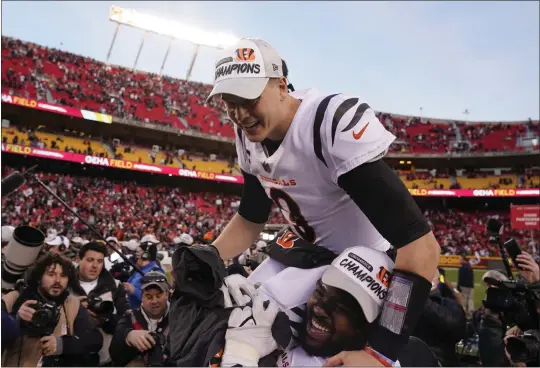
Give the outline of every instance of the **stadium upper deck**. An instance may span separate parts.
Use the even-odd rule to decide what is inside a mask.
[[[217,102],[206,103],[205,98],[212,87],[204,84],[141,72],[102,63],[93,59],[7,37],[2,37],[2,93],[110,114],[115,117],[173,127],[177,129],[194,131],[230,138],[234,136],[232,125],[227,119],[222,106]],[[379,118],[398,138],[391,148],[391,152],[426,153],[520,151],[538,149],[540,127],[538,122],[504,123],[470,123],[411,117],[379,113]]]

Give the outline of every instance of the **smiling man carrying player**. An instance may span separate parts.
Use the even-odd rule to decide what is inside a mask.
[[[265,41],[257,39],[242,39],[237,45],[225,51],[216,64],[214,88],[208,98],[219,95],[225,104],[230,117],[236,125],[236,145],[239,163],[245,179],[241,203],[237,213],[214,243],[223,259],[230,259],[245,250],[256,240],[269,216],[272,201],[279,207],[293,230],[305,240],[339,253],[350,246],[361,245],[384,251],[391,245],[398,249],[395,267],[389,290],[378,325],[368,339],[370,349],[357,352],[343,352],[329,362],[334,365],[391,365],[408,339],[419,317],[431,287],[431,280],[438,265],[440,248],[420,210],[399,178],[382,159],[395,137],[381,124],[372,108],[360,98],[343,94],[325,94],[313,89],[289,93],[286,66],[277,52]]]

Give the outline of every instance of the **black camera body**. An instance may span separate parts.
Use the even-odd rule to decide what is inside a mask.
[[[147,356],[147,366],[152,367],[157,367],[164,366],[164,347],[166,342],[166,338],[163,333],[158,331],[159,332],[151,332],[150,335],[155,339],[156,343],[152,348],[152,349],[148,351]]]
[[[52,334],[59,320],[60,316],[60,308],[53,302],[47,302],[41,303],[39,302],[28,306],[36,310],[32,317],[31,323],[35,332],[41,336],[46,336]]]
[[[519,336],[515,336],[508,339],[506,348],[511,357],[512,361],[523,363],[534,363],[534,367],[540,365],[539,357],[540,355],[540,332],[537,330],[540,322],[540,315],[537,310],[537,306],[540,305],[540,283],[533,284],[521,281],[503,281],[489,280],[486,278],[487,283],[498,288],[491,287],[487,289],[486,300],[483,302],[485,307],[495,312],[500,313],[503,321],[507,325],[516,325],[525,333]]]
[[[114,311],[114,305],[113,301],[109,300],[104,300],[100,297],[93,297],[89,296],[87,300],[88,300],[88,309],[95,313],[99,317],[105,319],[109,319],[113,315]]]
[[[536,309],[540,299],[537,291],[530,287],[530,284],[520,281],[501,281],[497,283],[496,288],[492,287],[487,288],[486,297],[482,304],[487,308],[502,315],[504,322],[508,325],[518,325],[523,331],[539,327],[540,318]]]
[[[117,262],[112,265],[110,272],[114,278],[118,280],[123,283],[123,282],[127,282],[131,276],[132,272],[131,271],[131,266],[129,263],[125,262]]]
[[[527,330],[522,335],[509,337],[507,341],[506,348],[513,362],[520,363],[533,363],[533,366],[540,366],[540,331],[536,330]]]

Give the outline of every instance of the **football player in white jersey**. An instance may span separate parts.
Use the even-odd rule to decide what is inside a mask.
[[[363,246],[347,248],[328,266],[322,266],[315,269],[301,269],[289,267],[262,282],[255,299],[262,297],[270,300],[289,316],[296,338],[277,358],[277,367],[305,366],[316,367],[323,366],[327,359],[343,350],[364,349],[370,331],[381,311],[388,289],[390,277],[394,264],[386,254]],[[254,307],[241,308],[232,313],[228,324],[233,327],[227,333],[222,366],[256,366],[260,357],[255,352],[267,353],[263,348],[276,346],[268,340],[272,334],[273,324],[268,322],[265,328],[259,320],[272,321],[272,315],[277,315],[275,307],[259,310]],[[300,293],[287,291],[280,287],[280,278],[285,278],[295,283],[308,283],[310,289],[307,293],[302,289]],[[301,308],[307,316],[301,323],[294,323],[290,316],[297,313]],[[251,326],[237,327],[236,318],[240,323],[252,317],[255,323]],[[311,281],[316,280],[316,288]]]
[[[368,340],[370,347],[390,362],[394,361],[414,328],[431,288],[431,282],[439,261],[440,247],[413,198],[399,178],[382,159],[395,138],[378,120],[372,108],[361,98],[344,94],[325,94],[313,89],[289,94],[286,66],[279,54],[265,41],[258,39],[242,39],[232,48],[225,50],[216,63],[214,87],[209,97],[220,96],[236,128],[236,146],[240,165],[245,179],[241,203],[237,213],[214,243],[223,259],[229,259],[243,252],[256,240],[269,216],[272,202],[279,206],[294,232],[305,240],[339,253],[346,247],[362,245],[381,250],[388,248],[388,242],[397,249],[396,267],[384,308],[388,311]],[[366,351],[346,353],[355,358],[353,365],[378,364]]]

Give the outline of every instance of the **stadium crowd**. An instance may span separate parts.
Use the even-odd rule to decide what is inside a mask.
[[[119,118],[196,131],[226,137],[234,137],[233,129],[221,103],[217,100],[207,102],[205,98],[212,88],[208,85],[145,72],[134,72],[130,69],[102,63],[93,59],[7,37],[2,35],[2,92],[88,110],[106,113]],[[526,134],[539,138],[540,124],[530,121],[519,124],[487,123],[468,124],[463,122],[435,121],[418,117],[406,117],[378,112],[378,117],[398,139],[391,147],[392,152],[432,153],[459,152],[494,152],[504,150],[519,151],[524,149],[518,143],[518,138]]]
[[[147,234],[153,234],[164,244],[174,244],[173,240],[182,234],[188,234],[198,243],[209,244],[217,237],[236,211],[240,197],[206,192],[198,193],[162,186],[145,187],[134,181],[115,182],[103,177],[87,177],[53,173],[39,172],[39,178],[53,189],[82,216],[100,231],[104,237],[113,236],[119,240],[126,242],[133,238],[140,239]],[[499,256],[497,247],[490,243],[485,231],[485,222],[488,217],[496,217],[510,230],[510,221],[507,213],[482,211],[470,212],[448,209],[426,209],[425,215],[429,221],[446,254],[474,254],[478,251],[483,256]],[[30,187],[26,185],[21,189],[24,196],[12,196],[2,199],[2,224],[16,226],[24,224],[41,227],[45,231],[49,228],[53,228],[71,238],[80,236],[87,233],[84,225],[63,207],[47,192],[37,184]],[[528,231],[514,231],[507,234],[514,237],[533,254],[537,254],[537,249],[531,249],[533,242]],[[268,224],[287,224],[281,213],[275,206]],[[14,169],[4,166],[3,176],[8,175]]]
[[[50,186],[82,216],[102,232],[103,236],[114,236],[121,240],[128,240],[133,236],[140,238],[149,233],[156,234],[163,243],[172,243],[173,239],[183,233],[190,235],[198,242],[210,243],[214,240],[235,212],[240,196],[220,195],[213,193],[187,193],[180,188],[173,188],[161,186],[145,187],[134,181],[128,182],[114,182],[102,177],[81,177],[41,172],[38,177]],[[30,225],[44,228],[53,227],[57,230],[70,229],[77,236],[79,231],[84,231],[84,226],[70,213],[54,200],[52,196],[39,186],[22,187],[23,196],[11,196],[2,200],[2,224],[17,226],[25,222]],[[273,210],[270,224],[284,224],[285,220],[281,216],[280,212]],[[13,170],[4,166],[3,176],[8,174]]]
[[[207,193],[185,193],[159,187],[148,189],[131,182],[117,183],[104,179],[42,173],[38,176],[95,227],[141,270],[141,275],[59,207],[51,196],[35,186],[20,188],[20,193],[2,199],[2,224],[29,225],[42,229],[47,234],[36,263],[25,272],[26,281],[2,292],[2,365],[7,366],[237,366],[322,366],[327,357],[361,343],[370,329],[365,325],[354,333],[342,326],[358,324],[357,318],[370,303],[349,301],[356,289],[343,286],[344,294],[318,283],[311,296],[296,292],[295,298],[308,298],[308,306],[318,300],[332,300],[343,308],[336,323],[315,314],[321,326],[332,326],[332,338],[322,343],[298,336],[301,347],[289,347],[272,335],[273,329],[313,329],[308,322],[298,324],[298,307],[269,306],[257,325],[235,330],[245,318],[243,304],[251,300],[254,311],[263,293],[279,299],[282,288],[273,290],[271,280],[256,294],[235,294],[266,258],[279,256],[282,245],[276,242],[287,234],[283,230],[269,243],[259,240],[240,256],[226,262],[219,274],[208,270],[220,270],[218,254],[207,246],[216,235],[210,229],[221,228],[230,216],[230,207],[237,197],[213,196]],[[440,269],[432,281],[432,288],[422,314],[405,350],[399,358],[401,366],[471,366],[525,366],[523,360],[536,364],[535,358],[511,356],[507,344],[511,336],[519,336],[524,322],[516,323],[506,319],[488,299],[479,307],[474,305],[475,293],[485,293],[489,288],[487,276],[499,281],[509,280],[502,271],[490,270],[478,280],[472,268],[475,261],[464,254],[498,255],[498,250],[485,234],[484,214],[497,218],[507,227],[509,220],[500,213],[467,213],[460,211],[425,210],[425,214],[445,254],[461,254],[457,281],[449,281],[448,269]],[[17,245],[13,226],[2,226],[3,290],[15,269],[6,266],[9,259],[22,262],[28,249]],[[540,281],[540,269],[533,257],[538,255],[538,243],[533,240],[523,246],[517,262],[524,267],[519,271],[520,278],[532,282]],[[352,247],[345,251],[360,254],[374,269],[389,267],[391,256],[363,247]],[[300,281],[321,276],[320,268],[287,270],[287,279]],[[506,234],[525,242],[526,233],[511,232]],[[338,269],[338,262],[333,262],[322,274]],[[276,318],[280,309],[284,312],[281,319]]]
[[[109,158],[113,152],[115,159],[125,159],[142,163],[149,163],[225,174],[240,175],[238,165],[233,157],[217,153],[211,154],[191,151],[168,146],[157,152],[141,146],[132,141],[123,145],[117,144],[113,138],[93,137],[74,131],[64,130],[61,134],[52,130],[46,133],[49,128],[42,126],[33,130],[27,126],[11,126],[2,130],[2,143],[20,145],[91,155]],[[512,171],[506,171],[496,175],[495,171],[479,171],[469,170],[461,172],[461,176],[456,176],[456,170],[416,170],[412,167],[411,170],[395,170],[409,189],[423,188],[444,189],[481,189],[536,188],[540,187],[540,171],[536,168],[527,168],[519,175]],[[476,178],[479,180],[467,180]]]
[[[144,185],[136,181],[114,181],[103,176],[80,176],[40,171],[35,174],[120,252],[112,251],[40,185],[25,184],[13,195],[2,197],[2,366],[281,366],[321,366],[339,352],[365,353],[371,351],[383,366],[393,366],[367,345],[368,337],[380,315],[387,296],[396,254],[393,248],[386,253],[353,244],[340,255],[322,247],[316,247],[283,228],[267,243],[260,238],[239,256],[223,262],[216,247],[210,246],[237,210],[241,197],[211,192],[195,192],[170,186]],[[537,310],[528,309],[530,300],[520,294],[501,294],[502,287],[490,287],[488,277],[498,282],[509,281],[504,271],[490,270],[478,281],[472,266],[483,256],[501,256],[494,238],[486,233],[486,219],[497,218],[505,228],[504,238],[513,237],[522,248],[515,261],[520,282],[540,282],[538,231],[511,231],[506,211],[469,211],[445,208],[422,208],[444,255],[459,255],[458,281],[450,282],[450,269],[440,268],[431,282],[431,291],[397,366],[520,366],[540,364],[533,352],[540,351]],[[210,86],[131,70],[7,37],[2,37],[2,92],[110,114],[122,118],[229,137],[235,135],[219,102],[205,102]],[[522,150],[517,139],[528,133],[538,134],[538,124],[471,124],[437,121],[379,113],[379,118],[398,138],[391,150],[405,152],[425,152]],[[451,174],[404,172],[405,181],[423,180],[439,189],[438,179],[450,182]],[[62,138],[45,141],[30,130],[26,138],[31,146],[61,150]],[[82,143],[86,154],[108,155],[107,150],[86,137]],[[285,226],[283,215],[275,206],[267,223]],[[528,186],[521,178],[517,184],[502,177],[494,186]],[[519,339],[529,344],[525,352],[509,349]],[[276,272],[268,277],[259,267],[264,260]],[[485,302],[475,310],[475,293],[486,293]],[[114,157],[131,153],[129,148],[113,146]],[[511,314],[497,302],[513,300]],[[14,169],[2,166],[3,179]],[[16,134],[11,143],[23,145]],[[170,165],[173,158],[170,152],[164,158]],[[538,172],[528,172],[527,181]],[[67,151],[80,148],[62,146]]]

